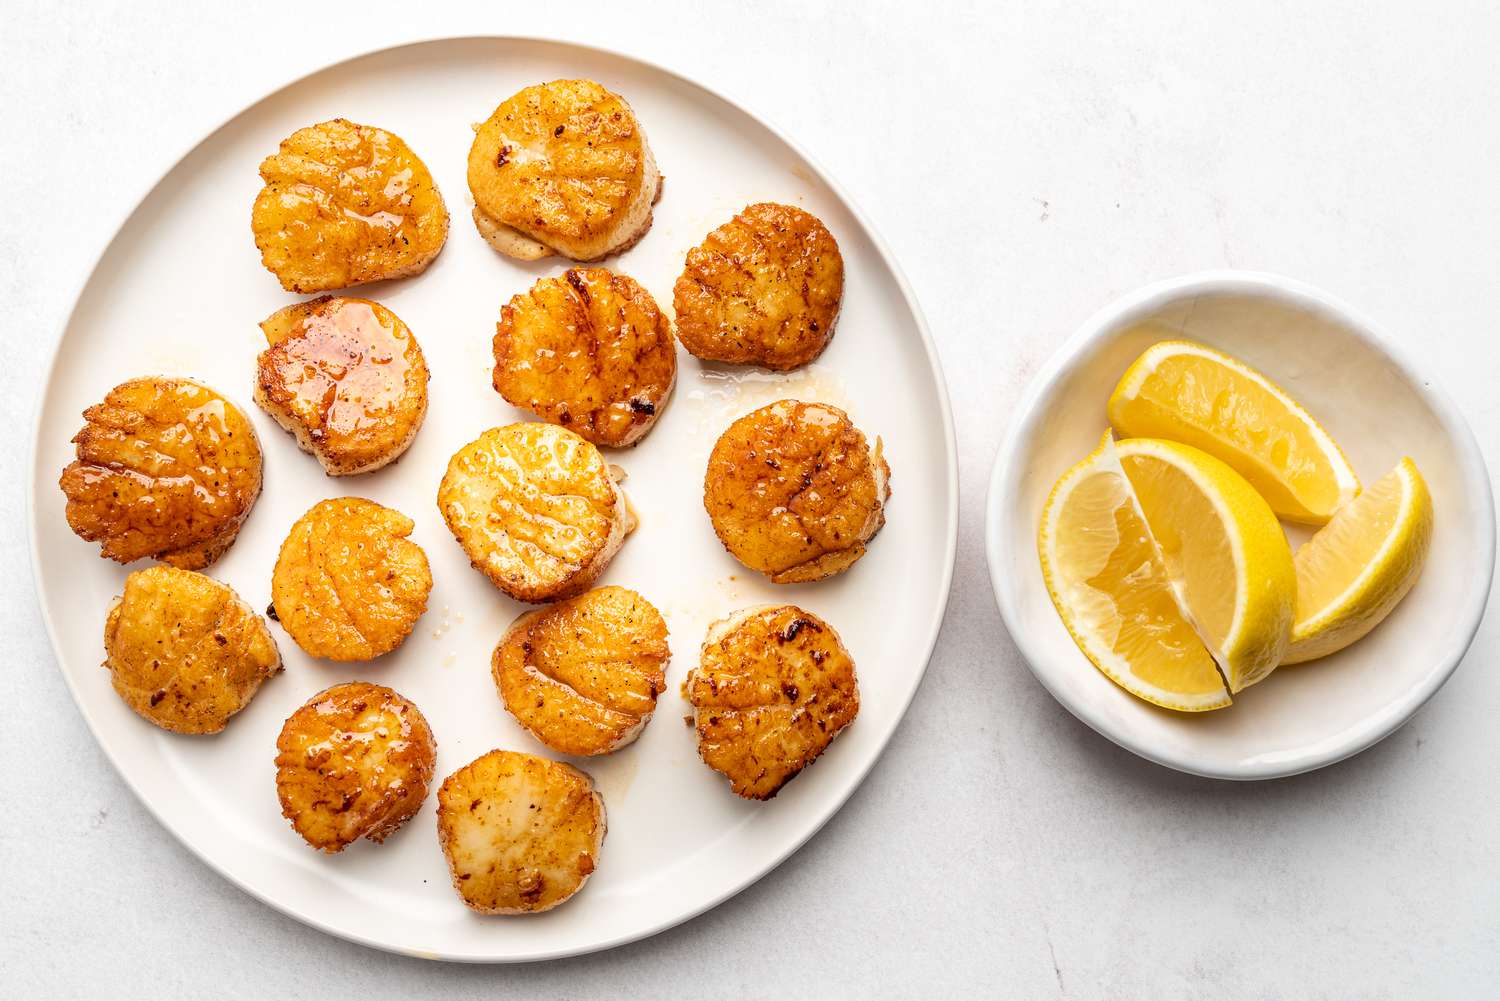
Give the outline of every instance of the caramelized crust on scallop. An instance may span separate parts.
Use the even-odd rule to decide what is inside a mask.
[[[311,848],[335,854],[362,837],[380,844],[418,811],[428,791],[435,770],[436,742],[424,716],[414,704],[388,687],[358,681],[333,686],[311,698],[287,719],[277,740],[276,783],[283,814]]]
[[[460,769],[446,779],[438,791],[438,832],[455,887],[466,906],[485,914],[520,914],[547,911],[573,896],[595,871],[606,828],[604,805],[588,776],[570,765],[523,753],[495,749]]]
[[[270,345],[258,358],[255,401],[297,439],[300,447],[315,456],[330,475],[349,475],[376,470],[398,458],[409,446],[426,415],[428,371],[422,351],[407,326],[391,311],[371,300],[337,296],[325,296],[281,309],[261,324]]]
[[[439,489],[438,504],[446,523],[476,568],[486,574],[496,586],[517,600],[536,603],[570,597],[587,589],[604,570],[634,526],[623,495],[597,447],[572,432],[550,424],[531,422],[491,429],[458,451],[451,459]]]
[[[363,661],[381,656],[401,646],[425,610],[432,583],[428,560],[422,548],[408,538],[415,524],[402,513],[362,498],[345,497],[322,501],[311,508],[293,526],[279,552],[272,578],[272,596],[277,618],[296,643],[311,656],[338,661]]]
[[[674,287],[674,308],[679,335],[686,349],[699,358],[737,364],[752,364],[775,370],[790,370],[811,362],[823,352],[832,336],[842,301],[844,267],[836,240],[816,216],[795,207],[773,203],[753,204],[707,236],[703,243],[689,251],[683,272]]]
[[[149,376],[128,381],[110,390],[103,402],[84,410],[85,427],[74,437],[78,459],[64,469],[59,484],[67,499],[66,516],[71,529],[84,540],[101,542],[101,556],[124,564],[147,556],[184,569],[201,569],[213,563],[233,543],[261,488],[262,455],[253,427],[238,408],[210,388],[187,379]]]
[[[108,613],[104,634],[105,660],[115,691],[139,715],[163,729],[186,734],[208,734],[223,731],[229,718],[246,706],[266,679],[281,669],[281,659],[264,620],[243,602],[229,586],[199,573],[166,566],[154,566],[128,575],[122,597]]]
[[[667,626],[656,608],[634,591],[619,587],[603,587],[520,617],[506,634],[492,656],[492,673],[506,708],[536,738],[557,752],[574,755],[607,754],[635,740],[651,717],[665,682],[664,668],[670,656]]]
[[[508,402],[570,429],[597,445],[622,447],[634,444],[650,430],[674,385],[677,354],[670,324],[647,291],[632,279],[601,268],[568,269],[561,277],[543,278],[503,307],[494,340],[494,387]]]
[[[782,400],[757,410],[734,422],[719,439],[711,453],[705,478],[705,505],[719,539],[738,561],[780,583],[811,582],[846,570],[864,554],[866,544],[884,524],[884,504],[889,495],[889,472],[878,437],[873,448],[842,411],[828,405]]]
[[[749,799],[767,800],[819,756],[859,711],[859,694],[853,661],[834,629],[817,616],[790,604],[745,610],[711,627],[702,649],[700,664],[690,672],[683,686],[684,697],[692,704],[701,757],[707,765],[727,776],[735,793]]]
[[[421,273],[446,242],[449,214],[425,164],[397,135],[339,118],[294,131],[259,167],[264,184],[252,208],[252,230],[264,264],[289,292],[314,293]]]
[[[473,215],[477,228],[496,250],[513,258],[536,259],[555,253],[579,261],[594,261],[629,247],[648,231],[661,183],[657,168],[635,114],[623,98],[590,80],[561,80],[525,88],[499,105],[487,121],[477,127],[468,162],[468,182],[475,201]]]

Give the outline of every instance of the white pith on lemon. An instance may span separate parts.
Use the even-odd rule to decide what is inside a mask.
[[[1107,403],[1109,420],[1122,437],[1163,438],[1192,445],[1224,461],[1251,483],[1278,516],[1300,523],[1323,525],[1360,491],[1359,479],[1333,439],[1301,405],[1258,371],[1228,355],[1191,341],[1162,341],[1147,349],[1125,372]]]
[[[1296,664],[1331,654],[1365,636],[1393,610],[1416,582],[1430,546],[1433,527],[1433,510],[1430,494],[1413,460],[1406,458],[1342,510],[1295,553],[1298,590],[1293,641],[1283,663]]]
[[[1257,491],[1227,464],[1201,450],[1180,443],[1138,437],[1117,442],[1114,447],[1186,615],[1218,664],[1231,694],[1263,680],[1281,662],[1289,646],[1296,602],[1296,579],[1291,548],[1273,511]]]
[[[1105,676],[1136,696],[1168,709],[1197,712],[1225,707],[1232,701],[1213,659],[1181,609],[1161,554],[1157,549],[1107,432],[1100,447],[1058,479],[1046,504],[1038,533],[1039,554],[1046,585],[1062,620],[1081,650]]]

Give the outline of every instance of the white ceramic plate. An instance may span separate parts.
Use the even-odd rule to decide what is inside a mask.
[[[1127,296],[1089,319],[1036,377],[1021,402],[995,465],[987,506],[987,550],[994,591],[1008,628],[1040,682],[1070,711],[1109,739],[1141,756],[1181,770],[1211,777],[1257,779],[1289,775],[1330,764],[1372,745],[1402,725],[1450,677],[1478,628],[1495,568],[1495,520],[1488,476],[1473,435],[1447,398],[1414,362],[1348,306],[1308,286],[1271,275],[1219,271],[1168,281]],[[1366,485],[1383,475],[1404,455],[1412,455],[1433,493],[1436,522],[1433,543],[1421,580],[1395,612],[1370,635],[1331,658],[1278,671],[1224,709],[1195,715],[1160,709],[1126,693],[1100,674],[1076,647],[1055,611],[1043,581],[1036,549],[1037,526],[1046,497],[1058,476],[1092,450],[1106,426],[1105,401],[1130,362],[1150,344],[1169,338],[1189,338],[1217,347],[1259,368],[1308,407],[1338,441]]]
[[[617,54],[540,40],[481,38],[425,42],[363,56],[297,81],[232,118],[170,169],[119,230],[88,281],[63,332],[39,413],[32,477],[31,522],[38,590],[63,673],[98,740],[135,792],[188,847],[249,892],[314,926],[369,945],[418,955],[480,961],[514,961],[583,953],[647,936],[712,907],[776,866],[827,821],[875,763],[920,683],[947,601],[956,543],[956,459],[951,415],[933,344],[913,298],[890,254],[837,187],[781,134],[732,102],[674,74]],[[638,744],[606,758],[578,762],[596,779],[607,804],[609,831],[598,872],[578,898],[544,916],[487,919],[467,912],[452,889],[436,839],[433,801],[383,847],[363,843],[331,858],[308,849],[281,818],[274,786],[274,742],[283,720],[310,695],[335,682],[359,678],[389,684],[419,704],[439,739],[438,778],[494,747],[548,753],[505,714],[489,676],[489,652],[521,608],[472,570],[438,515],[435,492],[450,453],[488,427],[530,417],[509,407],[490,389],[490,343],[501,304],[561,263],[518,264],[493,253],[473,229],[465,173],[471,130],[503,99],[529,83],[574,76],[594,78],[627,97],[643,123],[667,183],[649,236],[609,266],[639,279],[666,309],[687,249],[749,202],[772,199],[802,205],[824,219],[841,244],[848,276],[843,314],[829,350],[812,368],[783,378],[706,368],[682,352],[678,389],[655,428],[637,449],[614,453],[642,522],[600,582],[636,587],[663,611],[672,632],[668,690]],[[104,613],[126,574],[68,531],[56,482],[85,408],[126,377],[155,373],[191,375],[226,393],[255,421],[266,455],[265,490],[232,550],[210,570],[257,608],[266,607],[273,559],[292,521],[320,498],[361,494],[411,515],[436,577],[428,611],[403,649],[372,664],[312,662],[273,624],[287,667],[219,737],[176,737],[141,721],[114,694],[101,664]],[[260,160],[294,129],[340,115],[400,134],[431,168],[453,215],[449,244],[425,275],[356,291],[388,304],[416,333],[432,371],[430,411],[411,449],[394,467],[366,476],[333,481],[250,401],[260,319],[293,300],[262,267],[248,227]],[[817,585],[775,588],[736,564],[717,542],[701,505],[702,475],[710,445],[734,417],[782,396],[821,400],[845,407],[862,430],[884,437],[894,492],[885,529],[853,571]],[[677,685],[695,661],[707,622],[744,605],[775,600],[799,602],[834,624],[857,660],[862,694],[860,717],[815,765],[766,805],[740,801],[698,758]]]

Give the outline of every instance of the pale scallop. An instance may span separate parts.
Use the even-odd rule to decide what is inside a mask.
[[[446,779],[438,792],[438,835],[457,891],[466,906],[485,914],[523,914],[549,910],[575,895],[595,871],[606,830],[604,806],[589,777],[570,765],[523,753],[495,749],[460,769]]]
[[[451,531],[473,564],[498,587],[517,600],[536,603],[569,597],[588,589],[614,557],[634,523],[623,494],[597,447],[570,431],[551,424],[532,422],[493,428],[459,450],[450,461],[438,492],[438,506]]]

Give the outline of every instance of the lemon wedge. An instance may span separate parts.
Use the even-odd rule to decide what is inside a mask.
[[[1115,430],[1124,437],[1164,438],[1192,445],[1224,461],[1252,484],[1278,516],[1297,522],[1321,526],[1359,493],[1360,483],[1338,445],[1301,405],[1259,372],[1232,357],[1194,342],[1165,340],[1150,347],[1127,370],[1108,401],[1108,417]]]
[[[1114,448],[1184,612],[1217,663],[1232,694],[1262,680],[1282,661],[1290,642],[1296,599],[1296,578],[1292,553],[1284,532],[1267,502],[1230,466],[1203,451],[1180,443],[1139,437],[1118,442]]]
[[[1194,712],[1218,709],[1232,702],[1214,660],[1181,609],[1163,558],[1155,543],[1107,432],[1099,448],[1063,475],[1055,485],[1045,506],[1038,534],[1039,555],[1046,585],[1060,616],[1080,649],[1104,675],[1135,696],[1169,709]]]
[[[1298,590],[1292,644],[1283,662],[1291,665],[1329,655],[1363,637],[1392,611],[1416,582],[1430,546],[1433,526],[1432,496],[1412,459],[1405,458],[1392,470],[1335,514],[1330,522],[1297,550],[1295,560]]]

